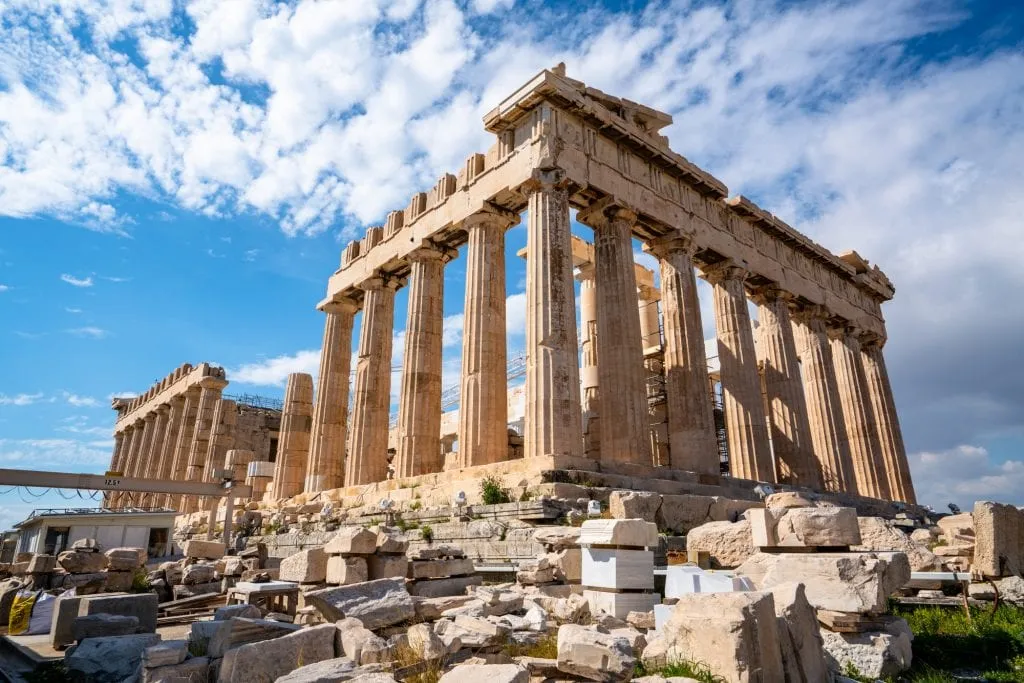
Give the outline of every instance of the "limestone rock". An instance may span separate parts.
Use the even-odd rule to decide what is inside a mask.
[[[403,580],[395,579],[380,579],[350,586],[344,586],[313,591],[305,594],[306,602],[316,607],[327,620],[336,621],[347,616],[360,619],[366,628],[374,630],[409,620],[415,616],[415,609],[412,597],[406,589]]]
[[[904,533],[887,520],[876,517],[859,517],[857,521],[860,529],[861,542],[852,549],[860,551],[898,551],[906,554],[912,571],[942,571],[942,562],[936,555]]]
[[[241,646],[277,638],[298,631],[301,627],[294,624],[262,619],[233,618],[218,623],[221,625],[214,632],[209,641],[206,654],[212,657],[223,657],[228,651]]]
[[[828,673],[825,661],[820,629],[814,608],[808,602],[803,584],[797,583],[777,585],[771,589],[778,626],[779,640],[785,679],[789,683],[811,683],[828,680]]]
[[[829,668],[836,674],[843,674],[852,666],[861,676],[875,679],[895,676],[910,668],[912,661],[912,643],[913,635],[905,621],[892,616],[884,630],[862,633],[836,633],[823,628],[821,632]]]
[[[49,573],[53,571],[56,566],[57,558],[52,555],[36,553],[29,562],[27,571],[31,574]]]
[[[995,577],[1024,574],[1024,543],[1020,543],[1024,535],[1024,514],[1014,506],[982,501],[977,501],[974,506],[973,513],[975,540],[975,548],[972,571],[983,576]]]
[[[437,659],[448,653],[447,647],[428,624],[415,624],[409,628],[406,633],[410,649],[419,657],[425,660]]]
[[[174,640],[162,642],[147,648],[143,653],[142,660],[143,666],[147,668],[152,668],[168,666],[179,664],[185,660],[188,654],[188,642],[184,640]]]
[[[209,583],[213,581],[215,577],[215,569],[213,565],[196,563],[185,567],[182,573],[182,578],[181,583],[184,585],[193,585]]]
[[[222,660],[219,678],[219,683],[249,683],[262,680],[275,680],[301,666],[335,658],[335,637],[337,630],[334,624],[325,624],[302,629],[278,638],[240,646],[229,650]]]
[[[392,657],[392,649],[386,640],[377,636],[371,631],[367,629],[359,619],[351,618],[345,618],[337,622],[336,649],[357,664],[362,665],[389,661]]]
[[[684,658],[703,662],[715,674],[732,683],[746,683],[784,681],[777,622],[772,594],[762,592],[732,592],[728,593],[694,593],[683,595],[672,609],[670,617],[656,636],[652,637],[643,653],[643,661],[649,667],[659,667]]]
[[[661,495],[652,492],[622,491],[617,490],[612,492],[609,497],[609,512],[614,519],[641,519],[648,522],[656,522],[658,511],[662,503]]]
[[[336,555],[332,555],[327,558],[326,579],[327,583],[342,585],[346,585],[364,582],[368,580],[368,569],[367,560],[362,557],[347,557]]]
[[[709,553],[712,568],[734,568],[740,565],[755,553],[752,542],[750,521],[745,518],[736,523],[724,522],[710,522],[691,530],[686,537],[686,547],[688,551],[704,551]]]
[[[133,616],[137,618],[139,623],[138,630],[143,633],[154,633],[157,625],[158,597],[153,593],[138,593],[140,594],[100,596],[90,597],[82,602],[79,614],[83,616],[89,615],[102,614]]]
[[[644,612],[632,611],[627,614],[626,618],[626,622],[635,628],[640,629],[653,630],[655,627],[655,617],[653,612]]]
[[[377,534],[376,547],[376,552],[382,554],[395,554],[404,555],[408,549],[409,541],[398,534],[398,533],[383,529],[379,529]]]
[[[335,658],[298,668],[286,675],[277,679],[276,683],[396,683],[395,679],[389,674],[380,672],[380,667],[376,665],[357,667],[354,662],[346,658]]]
[[[191,683],[209,680],[210,672],[210,658],[204,657],[194,657],[174,665],[159,666],[154,668],[143,669],[143,677],[140,683],[178,683],[184,681]]]
[[[94,538],[81,538],[72,543],[71,550],[76,551],[97,552],[101,551],[99,544]]]
[[[79,642],[87,638],[129,635],[137,633],[139,629],[139,622],[138,617],[106,614],[101,613],[78,617],[74,619],[71,630],[73,639]]]
[[[415,598],[415,614],[418,619],[424,621],[433,621],[441,617],[446,611],[463,607],[468,603],[477,600],[473,596],[465,595],[458,595],[456,596],[445,596],[433,598]]]
[[[815,503],[801,493],[792,491],[782,491],[770,495],[765,498],[765,507],[768,509],[785,509],[815,507]]]
[[[126,592],[130,590],[134,581],[134,573],[130,571],[113,571],[107,570],[104,585],[105,592]]]
[[[530,683],[530,676],[528,670],[517,664],[461,664],[442,676],[438,683],[479,683],[483,682],[492,683]]]
[[[999,592],[1000,599],[1019,606],[1024,605],[1024,578],[1017,576],[1003,578],[995,583]]]
[[[213,621],[222,621],[238,617],[239,618],[257,619],[261,618],[262,614],[259,608],[255,605],[241,604],[235,604],[217,608],[214,612]]]
[[[73,574],[92,573],[103,571],[106,568],[108,560],[103,554],[95,552],[83,552],[73,550],[60,553],[57,559],[58,563],[68,572]]]
[[[323,548],[316,547],[299,551],[282,560],[279,573],[280,580],[302,583],[316,583],[325,581],[327,572],[327,555]]]
[[[975,543],[975,536],[974,519],[972,513],[960,513],[962,514],[944,516],[938,520],[937,525],[941,533],[945,538],[948,543],[966,542]]]
[[[459,615],[451,622],[444,620],[435,623],[435,632],[447,646],[454,638],[458,638],[463,646],[470,647],[484,647],[500,644],[509,631],[507,627],[482,619],[464,615]]]
[[[822,546],[846,546],[860,544],[861,538],[855,508],[834,507],[810,508],[789,508],[778,522],[776,529],[779,546],[803,546],[807,547]]]
[[[593,629],[577,625],[567,624],[559,627],[557,641],[557,666],[559,671],[596,681],[629,681],[637,663],[630,642],[626,639],[599,632]]]
[[[629,547],[656,547],[658,543],[657,525],[638,519],[590,519],[583,523],[578,541],[578,545],[613,545]]]
[[[580,528],[574,527],[548,527],[538,529],[533,536],[533,540],[551,550],[578,547],[578,540],[581,534]]]
[[[368,579],[372,580],[384,578],[406,578],[408,571],[408,566],[409,562],[405,556],[400,554],[377,554],[366,557],[368,575]]]
[[[160,642],[160,636],[155,634],[135,634],[109,637],[95,637],[84,640],[68,653],[64,661],[71,680],[86,680],[92,683],[122,683],[134,679],[140,664],[144,650]]]
[[[219,542],[192,539],[185,542],[183,550],[183,554],[189,558],[216,560],[224,556],[226,552],[226,546]]]
[[[805,584],[807,600],[817,609],[868,614],[883,614],[887,609],[889,596],[905,585],[910,578],[909,564],[904,553],[849,553],[777,554],[757,553],[736,570],[736,575],[747,576],[760,590],[767,590],[781,584],[800,583]]]
[[[373,554],[377,547],[378,535],[371,531],[362,527],[355,526],[343,527],[322,549],[329,555],[362,554],[366,555]]]
[[[467,558],[441,559],[409,562],[408,578],[421,579],[444,578],[468,575],[474,573],[474,568],[472,560]]]
[[[105,554],[108,560],[108,569],[116,571],[131,571],[145,566],[147,559],[146,549],[125,547],[108,550]]]
[[[478,575],[464,576],[430,580],[417,580],[409,585],[409,592],[413,595],[420,597],[434,597],[463,594],[470,587],[482,585],[482,577]]]

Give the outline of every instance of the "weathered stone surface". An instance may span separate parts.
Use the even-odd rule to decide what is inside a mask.
[[[362,665],[389,661],[392,657],[392,649],[386,640],[377,636],[373,632],[366,628],[360,620],[355,618],[344,618],[335,624],[337,629],[336,640],[336,650],[357,664]]]
[[[38,553],[33,555],[31,560],[29,561],[27,571],[32,574],[47,573],[52,572],[56,566],[57,558],[52,555]]]
[[[214,631],[208,643],[207,654],[213,658],[222,657],[230,650],[247,644],[260,642],[280,637],[299,630],[302,626],[277,621],[261,619],[232,618],[218,623],[221,625]]]
[[[466,558],[445,559],[418,561],[409,562],[408,578],[423,579],[444,578],[467,575],[474,573],[473,560]]]
[[[155,633],[157,622],[158,599],[155,593],[141,593],[139,594],[89,597],[81,602],[79,616],[102,614],[129,616],[137,617],[139,623],[138,630],[143,633]]]
[[[184,585],[193,585],[209,583],[215,580],[215,566],[208,564],[202,564],[199,563],[186,566],[183,570],[181,582]]]
[[[385,578],[403,578],[407,576],[409,563],[406,557],[400,554],[375,554],[367,557],[366,560],[369,580]]]
[[[280,580],[302,583],[316,583],[325,581],[327,572],[327,555],[323,548],[316,547],[300,551],[282,560],[279,572]]]
[[[578,540],[581,534],[581,529],[576,527],[549,527],[538,529],[533,536],[534,540],[544,546],[551,550],[578,547]]]
[[[578,544],[582,546],[587,545],[615,545],[629,547],[656,547],[658,543],[657,525],[638,519],[589,519],[582,524]]]
[[[415,616],[415,609],[412,597],[406,589],[403,581],[396,579],[380,579],[359,584],[308,592],[305,596],[306,602],[313,605],[330,621],[336,621],[347,616],[360,619],[366,628],[373,630],[399,623],[410,619]]]
[[[323,551],[329,555],[358,554],[369,555],[376,551],[378,540],[378,534],[362,527],[354,526],[348,526],[342,528],[324,547]]]
[[[577,625],[566,624],[559,627],[557,641],[557,666],[559,671],[597,681],[629,681],[637,663],[630,643],[627,639],[599,632],[593,629]]]
[[[79,550],[93,552],[100,552],[100,547],[97,541],[92,538],[83,538],[72,543],[71,550]]]
[[[972,514],[968,512],[955,515],[944,516],[937,521],[937,525],[941,533],[945,538],[948,543],[968,542],[973,543],[975,539],[974,518]]]
[[[648,522],[656,522],[658,511],[662,504],[662,497],[658,493],[631,491],[613,491],[609,497],[609,512],[614,519],[641,519]]]
[[[256,605],[240,604],[235,604],[217,608],[214,612],[213,621],[224,621],[234,618],[260,619],[262,615],[260,610]]]
[[[219,542],[192,539],[185,542],[183,550],[183,554],[189,558],[216,560],[224,556],[226,552],[226,546]]]
[[[72,636],[75,641],[81,641],[87,638],[129,635],[137,633],[139,629],[139,621],[137,617],[106,614],[93,614],[86,616],[78,616],[72,623]]]
[[[134,574],[130,571],[113,571],[107,570],[104,585],[105,591],[110,592],[125,592],[131,589],[133,584]]]
[[[209,582],[190,585],[179,585],[173,586],[172,590],[174,599],[180,599],[200,595],[221,592],[222,585],[222,581],[213,581]]]
[[[155,634],[136,634],[110,637],[100,637],[88,638],[75,647],[65,658],[65,665],[72,680],[84,680],[93,683],[123,683],[134,679],[140,664],[143,652],[160,641],[160,636]]]
[[[674,607],[667,622],[657,635],[651,637],[642,658],[649,667],[658,667],[683,658],[703,662],[715,674],[732,683],[749,683],[785,680],[779,643],[778,624],[771,594],[762,592],[733,592],[729,593],[695,593],[682,596]]]
[[[409,585],[409,591],[412,595],[420,597],[437,597],[449,595],[459,595],[465,592],[468,587],[482,585],[482,576],[476,575],[429,580],[417,580]]]
[[[200,683],[209,679],[211,661],[207,656],[189,658],[178,664],[157,667],[143,670],[143,675],[141,683]]]
[[[278,679],[276,683],[338,683],[342,681],[351,681],[357,674],[358,668],[356,664],[348,658],[342,657],[325,660],[317,663],[302,666]]]
[[[974,506],[973,515],[975,538],[975,550],[972,569],[976,574],[992,577],[1024,574],[1024,543],[1021,542],[1024,537],[1024,514],[1014,506],[983,501],[977,501]]]
[[[626,617],[626,622],[635,628],[639,629],[652,630],[655,628],[655,617],[653,611],[644,612],[636,611],[630,611]]]
[[[59,596],[54,604],[50,633],[51,646],[57,650],[61,650],[74,643],[75,639],[73,631],[73,626],[78,617],[81,603],[85,597],[75,596],[63,596]]]
[[[330,555],[327,560],[326,582],[330,584],[346,585],[364,582],[368,580],[368,569],[367,560],[362,557],[346,557],[338,555]]]
[[[828,673],[825,661],[821,635],[815,611],[808,601],[803,584],[797,583],[777,585],[771,589],[778,626],[779,641],[785,678],[786,683],[811,683],[828,680]]]
[[[335,640],[337,629],[333,624],[324,624],[299,630],[281,637],[240,646],[229,650],[222,660],[219,677],[219,683],[251,683],[255,681],[275,680],[301,666],[335,658]]]
[[[108,560],[108,569],[116,571],[130,571],[145,566],[148,556],[145,549],[124,547],[108,550],[105,554]]]
[[[813,507],[816,505],[802,494],[792,491],[784,491],[771,494],[765,498],[765,507],[768,509],[783,509]]]
[[[106,582],[106,572],[96,572],[85,574],[65,574],[60,581],[60,586],[66,589],[75,587],[77,595],[84,596],[102,592]]]
[[[143,652],[142,661],[144,667],[151,668],[178,665],[185,660],[188,654],[188,641],[184,640],[175,640],[171,641],[165,641],[149,647]]]
[[[460,608],[468,603],[478,600],[474,596],[464,595],[458,595],[454,596],[444,596],[433,598],[414,598],[415,612],[417,619],[424,621],[433,621],[441,617],[442,614],[448,610]]]
[[[829,668],[836,674],[845,673],[852,666],[862,677],[875,678],[886,678],[897,675],[908,669],[912,663],[912,644],[913,634],[905,621],[891,616],[885,630],[851,634],[837,633],[821,628],[821,634]]]
[[[425,660],[437,659],[448,653],[448,648],[445,644],[434,632],[429,624],[415,624],[409,628],[406,633],[410,649],[419,657]]]
[[[750,522],[745,518],[736,523],[724,522],[713,522],[702,525],[690,531],[686,537],[686,547],[688,551],[703,551],[709,554],[712,568],[733,568],[740,565],[755,553],[752,541]]]
[[[530,683],[530,674],[526,668],[517,664],[463,664],[456,667],[441,677],[438,683],[479,683],[485,681],[489,683]]]
[[[860,529],[861,542],[851,549],[861,551],[898,551],[906,554],[912,571],[942,571],[942,562],[935,554],[914,540],[887,520],[876,517],[859,517],[857,521]]]
[[[93,573],[102,571],[106,568],[108,560],[102,553],[72,551],[61,552],[57,559],[58,563],[68,572],[74,574],[89,573]]]
[[[807,599],[817,609],[880,615],[886,611],[888,597],[910,580],[910,570],[906,555],[898,553],[872,553],[756,554],[737,569],[735,574],[749,577],[760,590],[767,590],[781,584],[798,582],[805,584]]]
[[[861,541],[855,508],[837,507],[808,508],[789,508],[777,522],[776,531],[779,546],[839,546],[858,545]]]

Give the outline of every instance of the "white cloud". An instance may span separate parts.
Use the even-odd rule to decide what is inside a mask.
[[[933,506],[937,510],[945,511],[947,503],[953,502],[965,510],[970,510],[976,500],[993,500],[1020,505],[1024,505],[1024,462],[1015,459],[997,463],[984,447],[965,444],[941,451],[925,451],[912,454],[910,459],[918,501]]]
[[[23,393],[11,396],[4,394],[0,394],[0,405],[27,406],[43,400],[44,394],[40,393],[28,394]]]
[[[101,339],[106,337],[110,334],[109,331],[93,326],[86,326],[82,327],[67,329],[66,332],[75,336],[92,338],[95,339]]]
[[[12,288],[9,286],[4,284],[0,284],[0,293],[9,291]]]
[[[118,398],[125,399],[131,399],[139,397],[139,392],[130,391],[124,392],[116,392],[112,393],[107,396],[107,401],[111,401]]]
[[[316,377],[319,369],[320,355],[320,350],[303,350],[291,355],[282,355],[253,363],[245,364],[233,370],[227,371],[227,378],[234,383],[262,386],[273,386],[282,387],[286,384],[288,375],[294,373],[307,373]]]
[[[122,283],[129,282],[133,279],[129,277],[105,276],[100,276],[105,280],[114,283]]]
[[[474,10],[482,14],[488,14],[500,9],[510,9],[514,4],[516,0],[472,0],[472,5]]]
[[[442,332],[442,343],[443,347],[454,347],[461,346],[464,323],[464,315],[461,313],[448,315],[444,318]]]
[[[89,443],[71,439],[53,438],[51,439],[0,439],[0,463],[23,468],[42,469],[60,468],[66,471],[69,467],[80,466],[96,468],[104,466],[110,461],[111,451],[106,448],[97,448]]]
[[[88,276],[84,278],[77,278],[69,274],[62,274],[60,277],[61,280],[73,286],[83,288],[92,287],[94,283],[92,277]]]
[[[81,396],[66,391],[63,392],[63,396],[67,403],[75,407],[98,407],[101,403],[93,397]]]
[[[506,302],[506,331],[509,336],[525,336],[526,326],[526,292],[520,292],[508,296]]]

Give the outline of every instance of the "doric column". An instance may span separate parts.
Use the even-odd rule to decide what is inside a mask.
[[[122,428],[119,432],[115,433],[115,454],[112,463],[111,471],[120,472],[124,477],[126,464],[131,450],[134,433],[134,429],[129,425]],[[104,506],[112,508],[119,505],[123,496],[122,492],[116,491],[112,491],[104,495]]]
[[[677,233],[644,245],[646,249],[660,259],[662,313],[664,322],[664,357],[666,389],[666,402],[671,468],[707,474],[719,474],[720,470],[712,404],[708,389],[708,370],[694,268],[692,258],[696,246],[691,235]]]
[[[216,402],[211,423],[211,430],[208,444],[204,477],[205,481],[215,481],[215,471],[223,468],[226,452],[234,446],[235,426],[237,422],[237,405],[233,400],[221,398]]]
[[[196,423],[189,452],[187,477],[188,481],[204,481],[206,473],[206,460],[211,432],[213,427],[213,414],[217,403],[220,399],[223,388],[227,385],[227,381],[213,377],[205,377],[199,382],[201,389],[196,419]],[[199,500],[194,496],[184,496],[182,506],[184,512],[193,512],[198,509]]]
[[[745,269],[728,260],[704,269],[707,278],[714,286],[714,298],[722,389],[731,473],[734,477],[767,482],[776,481],[770,448],[751,323],[745,292],[744,281],[748,273]]]
[[[836,376],[835,365],[826,330],[827,311],[821,306],[796,307],[793,314],[798,347],[798,354],[801,359],[805,398],[814,453],[821,470],[823,487],[826,491],[858,493]]]
[[[466,287],[465,294],[459,426],[459,463],[463,467],[500,462],[508,458],[507,407],[507,388],[505,231],[520,220],[517,215],[490,207],[465,219],[463,226],[468,235],[466,255]]]
[[[355,383],[349,453],[346,465],[346,485],[350,486],[367,484],[383,481],[387,478],[387,443],[388,439],[394,306],[394,295],[401,282],[391,277],[373,277],[359,285],[365,291]]]
[[[173,397],[170,402],[166,428],[160,449],[159,462],[159,471],[154,474],[155,478],[166,480],[174,480],[174,466],[177,442],[182,425],[183,417],[183,411],[185,400],[183,395]],[[153,494],[153,506],[167,506],[167,494]]]
[[[884,341],[876,336],[871,335],[862,340],[861,361],[863,365],[881,449],[882,458],[887,467],[890,489],[893,499],[916,505],[916,496],[911,477],[910,470],[882,348]]]
[[[181,427],[174,448],[174,463],[172,467],[172,477],[178,481],[188,481],[188,465],[192,442],[195,432],[201,394],[200,386],[193,386],[186,390],[182,407]],[[184,512],[182,494],[167,494],[164,505],[180,512]]]
[[[535,171],[533,178],[522,189],[528,196],[526,348],[527,353],[525,423],[525,457],[559,455],[582,457],[583,449],[577,338],[568,196],[563,173],[558,170]]]
[[[637,289],[637,301],[640,317],[640,324],[642,343],[644,354],[653,353],[662,346],[658,303],[660,299],[659,291],[654,287],[640,284]]]
[[[643,352],[632,241],[632,228],[638,218],[632,210],[601,201],[577,215],[579,221],[593,228],[595,240],[595,280],[597,299],[597,337],[599,385],[607,388],[601,398],[601,459],[605,461],[651,465],[650,420],[647,403]]]
[[[775,287],[765,287],[758,290],[753,298],[759,307],[758,358],[762,365],[773,451],[779,471],[786,468],[792,478],[788,483],[820,490],[822,485],[818,462],[814,455],[806,404],[788,303],[793,296]]]
[[[148,455],[143,471],[140,476],[149,479],[158,479],[160,470],[163,444],[167,428],[169,412],[169,407],[165,404],[156,407],[155,412],[154,430]],[[140,505],[144,507],[152,505],[154,497],[158,494],[144,493],[140,497]]]
[[[276,499],[290,498],[299,494],[302,490],[306,474],[310,443],[313,407],[313,386],[312,377],[305,373],[293,373],[288,375],[281,421],[279,444],[273,482],[273,494]]]
[[[598,356],[597,341],[597,297],[594,264],[586,263],[577,270],[576,278],[580,283],[581,359],[582,411],[584,446],[585,457],[600,460],[600,416]]]
[[[863,368],[860,361],[861,353],[860,344],[855,327],[830,327],[828,332],[835,364],[837,382],[858,490],[861,495],[883,499],[890,499],[887,475],[883,471],[880,477],[881,450]]]
[[[309,493],[343,487],[344,483],[344,465],[347,430],[352,348],[352,334],[357,304],[350,299],[344,298],[329,303],[324,308],[325,324],[316,397],[314,407],[310,444],[310,454],[304,490]]]
[[[445,249],[432,246],[423,246],[409,254],[407,258],[411,263],[401,390],[398,421],[398,444],[395,467],[395,477],[409,477],[441,471],[443,464],[440,446],[444,265],[452,257]]]

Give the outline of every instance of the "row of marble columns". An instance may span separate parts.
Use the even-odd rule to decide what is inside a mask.
[[[761,287],[750,293],[760,309],[757,345],[747,305],[747,272],[740,264],[724,261],[701,269],[713,288],[731,475],[759,481],[787,481],[817,488],[913,502],[914,496],[879,340],[864,338],[853,329],[832,327],[823,308],[794,308],[792,297],[778,288]],[[632,241],[635,213],[603,200],[579,212],[578,220],[594,229],[594,274],[581,285],[583,306],[597,313],[584,319],[582,398],[568,196],[560,171],[538,172],[521,190],[527,195],[525,456],[584,456],[583,411],[599,414],[597,458],[650,466],[652,458],[643,350],[657,330],[657,314],[639,310]],[[312,412],[309,458],[304,488],[307,492],[376,482],[386,479],[394,295],[404,282],[383,273],[362,283],[362,318],[349,426],[349,379],[352,332],[358,304],[344,298],[328,304],[317,396]],[[507,458],[505,291],[505,232],[519,217],[488,207],[463,223],[468,235],[459,444],[460,467],[494,463]],[[644,245],[660,261],[666,405],[671,467],[711,475],[720,472],[698,300],[692,237],[679,232]],[[399,478],[440,471],[441,372],[444,266],[453,253],[441,245],[424,245],[410,256],[409,299],[395,469]]]
[[[144,417],[117,431],[111,468],[125,477],[185,481],[212,481],[214,470],[224,462],[227,450],[231,448],[235,410],[234,402],[220,397],[228,381],[214,377],[205,377],[197,384],[151,411]],[[196,497],[167,494],[112,492],[106,496],[106,506],[111,507],[169,507],[184,512],[195,511],[201,503]]]

